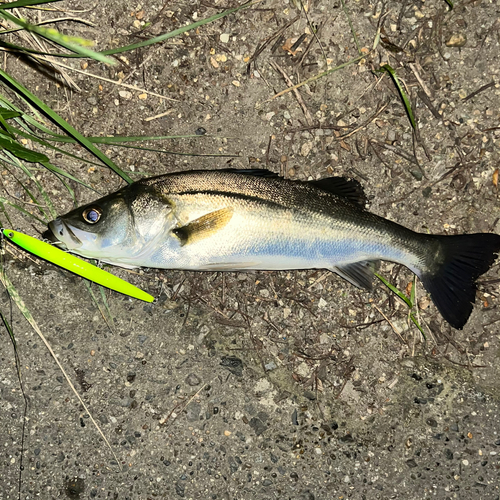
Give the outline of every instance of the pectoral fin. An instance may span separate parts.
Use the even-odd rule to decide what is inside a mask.
[[[233,212],[233,208],[224,208],[205,215],[194,220],[183,226],[177,228],[172,231],[179,239],[182,246],[195,242],[208,237],[212,235],[226,226],[232,218]]]
[[[331,268],[331,270],[357,287],[371,290],[372,286],[373,276],[380,263],[379,261],[361,261],[355,263]]]

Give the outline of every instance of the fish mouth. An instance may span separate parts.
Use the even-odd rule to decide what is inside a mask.
[[[80,239],[78,239],[68,224],[67,225],[62,218],[58,218],[48,223],[48,229],[42,235],[42,237],[48,240],[52,243],[61,247],[71,250],[81,247],[82,243]]]

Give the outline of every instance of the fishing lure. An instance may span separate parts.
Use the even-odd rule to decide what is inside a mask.
[[[10,229],[0,229],[6,238],[29,252],[87,279],[105,287],[146,302],[154,302],[154,297],[122,279],[53,246],[30,236]]]

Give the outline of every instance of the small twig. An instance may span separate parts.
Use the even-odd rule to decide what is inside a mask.
[[[399,331],[396,327],[390,320],[375,303],[372,303],[372,306],[376,308],[377,310],[384,318],[389,324],[393,330],[404,344],[406,344]]]
[[[485,85],[484,85],[478,89],[467,96],[463,99],[463,102],[465,102],[471,99],[480,93],[496,85],[496,83],[497,82],[493,81],[489,83]]]
[[[311,83],[329,74],[339,70],[356,63],[360,61],[360,60],[369,56],[369,54],[363,54],[340,65],[317,74],[299,83],[280,92],[269,98],[266,102],[271,101],[289,92],[299,88],[304,85]]]
[[[210,381],[210,382],[203,384],[203,385],[186,403],[182,408],[179,413],[179,414],[183,412],[200,393],[207,385],[211,385],[214,381],[216,377],[215,378]],[[177,408],[179,408],[182,404],[182,402],[178,402],[170,412],[165,419],[161,424],[161,425],[166,426],[169,421],[170,418]],[[173,423],[176,419],[178,415],[177,413],[176,416],[172,419],[171,423]]]
[[[175,112],[175,110],[174,109],[170,109],[166,111],[157,115],[145,118],[143,121],[147,122],[161,118],[165,116],[167,116]]]
[[[124,83],[122,81],[118,81],[110,79],[75,68],[64,64],[60,62],[57,62],[58,65],[62,67],[90,77],[92,77],[103,81],[130,89],[136,91],[148,94],[152,96],[158,97],[162,99],[173,101],[178,101],[178,99],[171,98],[163,95],[158,94],[136,86]],[[42,56],[36,56],[42,60],[46,57]]]
[[[325,23],[320,24],[317,30],[314,30],[312,23],[306,10],[301,1],[302,9],[303,10],[310,28],[313,35],[313,38],[306,48],[304,52],[298,62],[298,65],[301,65],[304,60],[305,56],[307,55],[311,48],[314,40],[316,40],[319,46],[323,56],[325,63],[327,59],[326,54],[320,40],[319,39],[318,35]]]
[[[443,116],[440,115],[438,111],[432,103],[431,99],[429,98],[425,92],[421,91],[417,91],[417,95],[430,111],[437,120],[442,120]]]
[[[271,60],[270,62],[271,67],[280,73],[283,77],[285,81],[289,86],[289,87],[293,89],[294,94],[298,102],[301,107],[306,119],[308,125],[313,125],[313,119],[303,100],[301,95],[297,89],[293,87],[293,83],[285,72],[278,64]]]
[[[353,130],[346,134],[345,134],[335,138],[338,140],[342,140],[347,138],[351,136],[364,128],[365,128],[372,122],[386,109],[390,102],[388,101],[380,108],[364,123],[357,127]]]
[[[433,99],[433,95],[431,91],[420,75],[417,68],[417,64],[415,63],[410,63],[409,66],[416,78],[422,89],[429,98],[429,99]]]
[[[254,53],[250,58],[247,64],[247,74],[250,70],[251,63],[255,61],[260,54],[262,53],[272,40],[281,36],[285,30],[293,24],[300,19],[300,14],[287,23],[281,28],[276,32],[266,39],[262,44],[263,45],[258,45]]]
[[[409,155],[398,148],[395,147],[384,143],[381,143],[373,139],[371,139],[371,141],[381,147],[390,151],[412,163],[418,166],[419,168],[418,160],[417,162],[416,158]]]

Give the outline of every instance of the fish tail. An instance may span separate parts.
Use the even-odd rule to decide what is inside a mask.
[[[437,252],[429,252],[428,263],[425,270],[417,273],[425,288],[430,294],[434,303],[446,321],[450,323],[454,328],[462,329],[471,314],[475,300],[476,290],[476,279],[487,271],[495,260],[500,250],[500,235],[485,233],[478,234],[443,236],[431,236]]]

